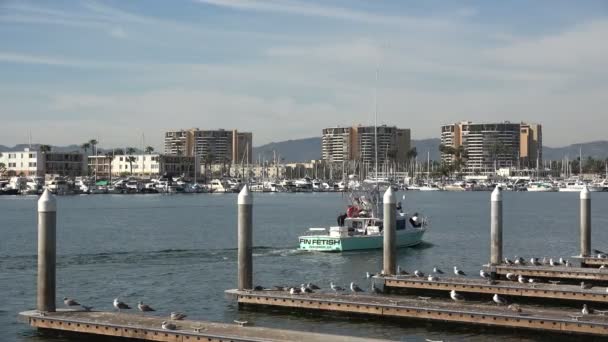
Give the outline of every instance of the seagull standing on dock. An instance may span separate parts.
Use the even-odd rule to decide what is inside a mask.
[[[506,305],[507,303],[506,299],[502,297],[497,294],[494,294],[493,299],[494,302],[499,305]]]
[[[352,283],[351,281],[350,286],[351,291],[355,293],[360,292],[364,292],[358,285],[353,282]]]
[[[304,284],[301,284],[300,289],[301,293],[313,293],[313,290],[309,288]]]
[[[290,287],[290,291],[289,291],[291,295],[301,294],[300,293],[300,289],[292,287],[291,289]]]
[[[506,257],[504,259],[505,264],[509,265],[513,265],[515,263]]]
[[[588,315],[590,314],[590,310],[588,308],[586,304],[584,304],[581,312],[582,312],[583,315]]]
[[[368,278],[368,279],[373,277],[374,275],[375,277],[375,274],[368,272],[366,272],[366,278]]]
[[[535,257],[531,258],[530,263],[535,266],[540,266],[541,264],[538,259],[539,258],[533,258]]]
[[[458,276],[466,276],[466,274],[461,270],[459,270],[457,266],[454,266],[454,274]]]
[[[450,292],[450,296],[452,300],[457,301],[455,302],[463,301],[465,300],[464,296],[462,296],[459,292],[458,294],[455,290],[451,290]]]
[[[484,271],[485,270],[480,270],[480,277],[487,279],[491,278],[490,277],[490,274],[489,273]]]
[[[168,321],[163,321],[161,325],[161,328],[165,330],[176,330],[177,328],[177,326],[175,324],[167,322]]]
[[[171,312],[170,317],[171,320],[182,320],[187,317],[187,315],[183,313],[179,312]]]
[[[427,279],[429,280],[427,281],[437,281],[439,278],[430,274],[429,274]]]
[[[307,283],[307,288],[311,289],[312,290],[319,290],[320,288],[320,287],[312,283]]]
[[[418,270],[415,270],[414,273],[415,276],[420,278],[424,277],[424,273]]]
[[[444,272],[440,269],[436,267],[433,268],[433,273],[440,274],[444,274]]]
[[[518,276],[514,273],[507,273],[506,276],[507,279],[512,281],[516,281],[518,278]]]
[[[515,258],[514,264],[519,265],[524,265],[525,263],[524,259],[521,257],[515,256],[514,260]]]
[[[137,306],[139,310],[139,311],[144,312],[150,312],[157,311],[150,307],[149,305],[145,304],[141,301],[140,301]]]
[[[521,275],[519,275],[518,278],[518,282],[523,284],[527,283],[527,279],[525,278]]]
[[[330,282],[330,286],[331,290],[333,290],[335,292],[340,292],[345,290],[341,287],[337,285],[336,285],[332,282]]]
[[[82,305],[75,300],[71,298],[65,297],[64,298],[64,304],[69,307],[77,306],[81,306]]]
[[[400,265],[398,265],[397,268],[397,275],[408,275],[409,273],[402,269]]]
[[[559,265],[559,262],[554,261],[553,258],[550,258],[549,261],[549,265],[551,266],[555,266]]]
[[[118,300],[118,298],[115,298],[113,302],[113,304],[114,308],[118,309],[119,313],[121,309],[131,309],[131,307],[125,303],[121,301]]]

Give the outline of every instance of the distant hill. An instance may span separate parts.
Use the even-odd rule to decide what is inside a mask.
[[[51,152],[83,152],[79,145],[71,144],[73,145],[61,146],[51,146]],[[30,148],[30,144],[18,144],[12,147],[0,145],[0,152],[5,152],[24,151],[25,148]],[[38,150],[40,145],[41,144],[31,144],[31,150]],[[107,151],[111,151],[111,149],[98,148],[98,152],[101,154]],[[141,153],[141,149],[136,149],[136,153]],[[91,149],[89,149],[88,152],[91,153]]]
[[[597,141],[591,142],[570,145],[563,147],[558,147],[556,148],[544,146],[543,149],[543,160],[561,160],[568,155],[570,160],[576,159],[579,155],[579,151],[582,151],[583,159],[584,159],[590,156],[596,159],[604,159],[608,158],[608,141]]]
[[[273,150],[286,162],[293,162],[308,161],[321,158],[321,137],[314,137],[309,138],[290,140],[279,142],[274,142],[253,148],[252,155],[254,163],[260,158],[263,160],[273,160]]]

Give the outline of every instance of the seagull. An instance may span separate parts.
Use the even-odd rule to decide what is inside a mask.
[[[466,275],[463,271],[458,269],[457,266],[454,266],[454,274],[460,276],[466,276]]]
[[[131,307],[125,303],[121,301],[118,300],[118,298],[115,298],[113,302],[113,306],[120,312],[121,309],[131,309]]]
[[[177,328],[177,326],[175,324],[164,321],[163,320],[161,327],[162,329],[167,330],[176,330]]]
[[[487,279],[489,279],[490,278],[490,274],[484,271],[485,270],[480,270],[479,275],[480,273],[480,277]]]
[[[586,304],[584,304],[582,309],[581,311],[583,315],[587,315],[590,314],[590,310],[588,308]]]
[[[602,258],[600,259],[607,258],[608,256],[608,255],[602,253],[598,253],[600,254],[597,254],[597,258]]]
[[[515,259],[514,264],[519,265],[525,265],[525,260],[521,257],[516,256],[514,259]]]
[[[572,267],[572,265],[569,260],[566,260],[565,265],[567,267]]]
[[[69,307],[74,306],[79,306],[82,305],[75,300],[71,298],[65,297],[64,298],[64,304]]]
[[[594,248],[593,252],[599,254],[605,254],[603,255],[607,254],[602,251],[595,249]]]
[[[312,283],[308,283],[307,285],[307,289],[308,288],[312,290],[319,290],[320,288],[320,287]]]
[[[300,292],[303,293],[313,293],[313,290],[309,288],[304,284],[301,284],[300,288]]]
[[[341,287],[337,285],[336,285],[332,282],[330,282],[330,288],[335,292],[343,291],[345,290]]]
[[[375,274],[368,272],[366,272],[366,278],[368,278],[368,279],[373,277],[374,275],[375,277]]]
[[[559,259],[559,264],[565,264],[565,260],[561,257]]]
[[[512,281],[516,281],[517,279],[517,275],[513,273],[507,273],[506,276],[507,279]]]
[[[451,290],[450,292],[450,296],[453,300],[458,302],[459,301],[465,301],[464,296],[463,296],[455,291],[456,290]]]
[[[522,311],[520,306],[517,304],[510,304],[512,305],[508,305],[508,309],[510,309],[512,311],[516,312],[520,312]]]
[[[153,308],[146,304],[145,304],[141,301],[140,301],[137,306],[140,311],[143,312],[147,312],[156,311]]]
[[[594,286],[591,284],[587,283],[586,284],[583,280],[580,285],[581,287],[581,289],[590,289]]]
[[[543,257],[542,264],[544,265],[548,264],[548,261],[546,257]]]
[[[602,265],[598,268],[600,269],[604,269],[608,267],[606,265]]]
[[[434,273],[439,274],[444,274],[444,272],[440,269],[436,267],[434,267],[433,270]]]
[[[290,287],[290,291],[289,291],[291,295],[300,294],[300,289],[292,287],[291,289]]]
[[[171,320],[182,320],[187,317],[187,315],[183,313],[179,312],[171,312],[170,317]]]
[[[429,274],[427,279],[429,280],[427,281],[437,281],[439,278],[435,276]]]
[[[381,294],[382,292],[382,290],[380,288],[376,287],[376,285],[374,281],[372,281],[371,288],[371,292],[375,294]]]
[[[350,285],[350,289],[351,291],[356,293],[359,292],[364,292],[358,285],[353,282],[351,282]]]
[[[540,266],[541,264],[538,259],[534,257],[530,259],[530,263],[535,266]]]
[[[536,279],[530,278],[528,280],[529,283],[537,283],[538,281]]]
[[[408,275],[409,273],[402,269],[400,265],[398,265],[397,268],[397,275]]]
[[[418,270],[415,270],[414,273],[415,276],[420,278],[423,277],[424,277],[424,273]]]
[[[518,278],[518,282],[523,284],[526,283],[527,283],[527,279],[525,278],[521,275],[519,275]]]
[[[497,294],[494,294],[493,299],[494,302],[499,305],[506,305],[507,303],[506,299],[502,297]]]
[[[512,265],[515,263],[509,259],[505,257],[504,260],[505,264]]]
[[[550,258],[549,261],[550,266],[558,266],[560,263],[553,260],[553,258]]]

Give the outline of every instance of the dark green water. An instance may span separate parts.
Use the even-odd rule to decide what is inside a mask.
[[[118,296],[132,305],[141,300],[152,305],[163,315],[171,311],[185,311],[191,319],[231,322],[235,319],[248,320],[257,325],[320,332],[405,340],[543,340],[545,335],[531,332],[485,328],[465,328],[418,321],[386,322],[356,318],[244,311],[239,312],[234,302],[224,296],[223,291],[236,285],[236,195],[110,195],[58,197],[58,244],[57,297],[71,296],[100,310],[111,310],[112,299]],[[336,254],[305,253],[296,251],[297,238],[307,227],[331,225],[344,205],[341,194],[313,193],[309,194],[255,194],[254,227],[254,283],[267,286],[311,282],[327,287],[330,280],[345,285],[354,280],[364,285],[364,272],[380,270],[382,262],[382,251]],[[399,250],[398,263],[409,270],[418,269],[428,272],[436,265],[446,270],[456,265],[474,277],[489,257],[489,193],[409,192],[405,204],[407,211],[418,211],[431,217],[431,227],[420,247]],[[64,341],[42,335],[16,320],[17,312],[35,307],[36,239],[36,197],[15,197],[1,196],[0,202],[0,326],[2,341]],[[504,255],[569,257],[578,253],[578,193],[504,193]],[[608,193],[593,193],[593,248],[608,249]]]

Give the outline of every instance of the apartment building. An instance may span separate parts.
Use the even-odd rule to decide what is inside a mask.
[[[44,176],[44,174],[73,177],[80,176],[85,172],[86,168],[85,155],[79,152],[42,152],[26,147],[23,151],[5,152],[0,153],[0,164],[4,164],[3,175],[16,176],[20,175],[27,176]]]
[[[522,167],[524,162],[529,165],[531,160],[535,162],[538,158],[542,158],[542,133],[540,124],[514,123],[509,122],[495,123],[476,123],[466,121],[458,123],[441,126],[441,145],[458,149],[462,149],[464,167],[462,171],[467,174],[493,174],[497,169],[505,167]],[[452,163],[457,159],[457,154],[442,153],[441,158],[444,163]]]
[[[89,174],[93,176],[95,175],[99,178],[106,178],[124,175],[132,175],[146,177],[155,177],[166,174],[177,176],[182,175],[193,177],[195,172],[200,172],[200,168],[195,166],[194,161],[194,157],[190,156],[176,155],[148,154],[141,154],[139,155],[117,155],[110,157],[103,155],[93,156],[89,156],[88,160]]]
[[[217,164],[226,163],[251,163],[252,159],[252,144],[253,136],[251,132],[240,132],[236,130],[226,130],[222,129],[214,130],[201,130],[196,128],[187,130],[171,131],[165,132],[165,154],[172,155],[196,156],[201,162],[210,161]]]
[[[329,162],[339,162],[353,160],[370,163],[375,161],[376,153],[376,141],[377,143],[377,150],[378,162],[382,163],[387,160],[401,161],[405,161],[411,146],[411,134],[410,129],[402,129],[395,126],[363,126],[339,127],[326,128],[322,130],[322,159]]]

